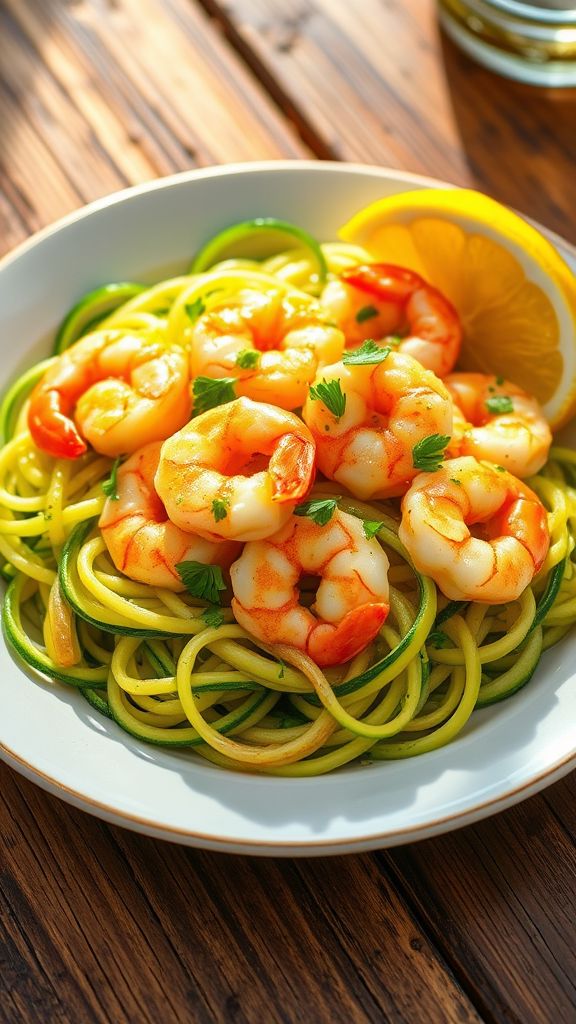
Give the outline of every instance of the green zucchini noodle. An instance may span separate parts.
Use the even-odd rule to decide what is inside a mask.
[[[138,740],[167,747],[190,747],[201,757],[222,768],[296,777],[319,775],[349,763],[405,758],[440,748],[457,737],[474,711],[512,695],[530,680],[544,651],[563,638],[576,619],[576,567],[574,559],[576,516],[576,452],[554,447],[546,466],[528,482],[547,508],[551,543],[543,568],[518,600],[500,606],[447,601],[431,580],[417,573],[398,538],[398,502],[360,502],[330,482],[318,481],[310,497],[336,498],[342,511],[381,524],[377,537],[390,561],[390,613],[376,640],[347,664],[322,671],[308,656],[289,646],[266,647],[237,624],[230,607],[222,605],[219,625],[210,625],[205,601],[131,580],[114,567],[97,525],[106,500],[102,484],[109,478],[113,461],[92,451],[73,462],[50,457],[36,447],[27,429],[28,394],[51,363],[50,359],[28,370],[9,388],[0,410],[4,446],[0,453],[0,569],[7,585],[3,608],[4,634],[13,653],[42,676],[78,688],[97,714],[107,715]],[[264,223],[265,229],[293,235],[295,246],[258,259],[247,257],[251,228],[248,222],[212,240],[197,256],[190,273],[149,286],[124,281],[92,291],[69,312],[55,338],[55,353],[59,353],[97,327],[116,328],[182,345],[194,303],[206,310],[224,294],[248,287],[284,294],[297,293],[303,303],[314,303],[326,278],[370,257],[359,247],[337,242],[319,245],[298,229],[276,222]],[[51,625],[57,614],[68,614],[77,656],[73,665],[60,663]],[[244,250],[225,259],[225,242],[244,243]]]

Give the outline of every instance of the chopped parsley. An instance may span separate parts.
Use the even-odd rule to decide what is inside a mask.
[[[212,502],[212,513],[216,523],[227,517],[228,512],[228,500],[215,498]]]
[[[340,379],[335,379],[328,381],[324,378],[319,384],[310,386],[309,395],[312,400],[317,400],[321,401],[337,420],[345,413],[346,403],[346,397],[343,393],[340,384]]]
[[[217,607],[211,607],[205,609],[202,613],[201,617],[207,626],[211,628],[218,628],[224,623],[224,616],[221,610]]]
[[[360,324],[379,315],[378,309],[372,305],[367,305],[358,310],[355,317],[356,322]]]
[[[119,500],[119,496],[117,488],[117,475],[120,464],[120,459],[119,457],[114,460],[109,477],[101,483],[102,490],[107,497],[115,501]]]
[[[205,600],[213,605],[221,605],[219,592],[225,590],[226,586],[220,566],[202,563],[190,560],[177,563],[176,569],[184,585],[191,596]]]
[[[253,369],[258,365],[260,358],[260,351],[253,349],[245,349],[238,352],[236,359],[236,365],[242,369]]]
[[[278,659],[279,668],[278,675],[278,679],[283,679],[285,675],[285,663],[282,659]]]
[[[437,649],[448,647],[449,639],[447,634],[441,630],[437,630],[430,633],[428,637],[428,642]]]
[[[413,448],[413,468],[427,472],[435,472],[440,466],[444,459],[445,450],[451,439],[449,435],[432,434],[418,441]]]
[[[505,381],[504,377],[500,375],[496,377],[496,384],[499,386],[503,386],[503,385]]]
[[[390,347],[379,346],[373,340],[369,339],[358,349],[344,352],[342,360],[345,365],[367,365],[378,364],[386,360],[391,351]]]
[[[363,520],[363,530],[366,537],[369,540],[375,537],[378,532],[383,525],[382,521]]]
[[[511,397],[504,395],[495,395],[486,399],[485,404],[489,412],[495,414],[503,414],[513,412],[513,403]]]
[[[331,520],[337,508],[339,497],[334,499],[312,500],[298,505],[294,510],[295,515],[312,519],[317,525],[324,526]]]
[[[214,379],[203,376],[195,377],[193,384],[194,416],[208,410],[234,400],[236,396],[234,387],[236,378],[225,378]]]
[[[191,322],[194,323],[205,311],[206,307],[202,297],[198,297],[191,303],[185,305],[185,310]]]

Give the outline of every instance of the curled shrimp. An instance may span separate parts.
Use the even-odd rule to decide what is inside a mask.
[[[58,458],[76,459],[86,452],[88,443],[99,452],[112,457],[133,452],[144,444],[167,437],[187,422],[191,409],[188,361],[183,349],[119,330],[106,330],[87,335],[62,354],[49,368],[32,393],[28,416],[28,425],[35,444],[41,449]]]
[[[190,364],[192,377],[205,376],[212,378],[232,377],[236,379],[235,391],[238,396],[272,404],[288,410],[301,407],[306,397],[308,384],[314,379],[318,366],[335,361],[341,356],[344,346],[344,336],[336,326],[328,322],[319,304],[304,296],[274,290],[262,291],[246,288],[211,305],[210,309],[199,317],[190,332]]]
[[[552,440],[552,434],[538,402],[516,385],[499,377],[477,373],[454,373],[445,378],[444,382],[452,397],[455,406],[454,431],[449,450],[450,456],[470,455],[499,464],[518,477],[523,478],[538,472],[546,461]]]
[[[408,354],[392,351],[377,365],[354,365],[341,362],[325,367],[315,385],[337,381],[345,400],[345,409],[338,419],[321,399],[312,397],[319,392],[313,389],[302,410],[302,414],[314,437],[318,467],[329,479],[341,482],[354,496],[365,499],[401,495],[418,472],[414,457],[415,446],[432,435],[441,435],[447,439],[452,430],[452,401],[442,382]]]
[[[320,526],[310,519],[292,516],[280,531],[265,540],[247,543],[239,559],[230,567],[233,593],[232,608],[237,621],[256,637],[270,644],[281,643],[290,644],[305,652],[320,666],[340,664],[350,659],[371,642],[385,621],[389,610],[388,560],[378,541],[366,539],[360,519],[337,510],[327,524]],[[302,575],[311,573],[321,577],[314,604],[309,609],[299,603],[298,581]]]
[[[181,561],[193,561],[228,568],[239,552],[240,546],[231,542],[213,543],[184,531],[170,521],[154,486],[154,477],[159,461],[161,442],[155,442],[140,449],[121,465],[117,474],[117,498],[108,498],[99,521],[99,526],[114,565],[130,579],[156,587],[179,591],[186,589],[175,566]]]
[[[549,545],[547,513],[536,495],[524,484],[509,473],[469,456],[448,460],[436,472],[419,474],[402,500],[402,517],[399,535],[418,570],[432,577],[445,595],[452,600],[476,601],[497,604],[515,600],[529,584],[545,559]]]
[[[409,354],[440,377],[444,377],[455,365],[461,347],[462,335],[460,320],[455,309],[442,293],[413,271],[388,264],[365,264],[344,269],[339,278],[327,284],[320,299],[323,306],[344,332],[348,346],[356,347],[369,338],[379,340],[392,337],[401,352]]]
[[[163,444],[155,485],[171,520],[177,525],[209,540],[226,539],[243,541],[259,539],[274,533],[286,522],[295,506],[307,493],[314,479],[315,447],[309,430],[296,415],[270,405],[241,398],[199,415]]]

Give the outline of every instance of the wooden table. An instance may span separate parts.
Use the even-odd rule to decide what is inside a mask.
[[[384,853],[305,861],[260,860],[202,853],[141,837],[73,810],[2,766],[0,803],[3,847],[0,883],[2,974],[1,1022],[252,1022],[404,1022],[408,1024],[483,1021],[493,1024],[572,1024],[576,1020],[575,899],[576,788],[574,775],[506,813],[451,835]],[[479,186],[575,241],[576,91],[542,92],[508,82],[477,68],[439,36],[431,0],[0,0],[0,247],[5,251],[54,218],[110,190],[194,166],[228,161],[312,156],[389,165]]]

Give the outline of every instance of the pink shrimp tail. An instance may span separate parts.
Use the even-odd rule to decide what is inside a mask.
[[[390,608],[388,603],[369,603],[361,606],[347,613],[338,626],[327,623],[321,623],[312,630],[307,644],[309,656],[321,667],[341,664],[349,660],[365,648],[375,637],[387,618]]]
[[[272,477],[273,499],[278,502],[285,502],[296,501],[305,496],[312,485],[315,473],[315,445],[310,434],[310,439],[292,434],[285,434],[279,441],[269,463],[269,471]]]
[[[38,448],[57,458],[76,459],[88,450],[69,414],[71,410],[62,393],[56,389],[46,388],[41,381],[32,394],[28,415],[28,424],[31,435]]]
[[[425,285],[425,281],[417,273],[405,268],[390,264],[376,263],[355,266],[344,270],[341,275],[341,279],[345,282],[360,290],[372,295],[381,300],[401,304],[405,304],[414,292]]]

